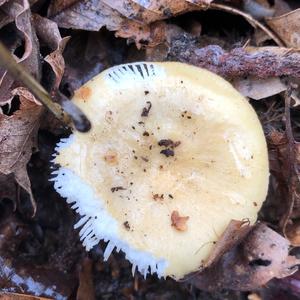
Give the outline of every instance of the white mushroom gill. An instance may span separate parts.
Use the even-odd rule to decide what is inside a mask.
[[[58,144],[55,162],[61,166],[54,174],[54,187],[80,215],[82,219],[74,226],[80,229],[80,238],[88,251],[101,240],[108,242],[104,255],[106,260],[114,249],[123,251],[130,262],[143,274],[157,273],[159,277],[169,276],[178,279],[204,266],[218,238],[232,219],[241,220],[247,218],[253,223],[266,196],[268,184],[268,161],[266,143],[260,123],[253,109],[243,97],[225,80],[205,70],[179,63],[156,63],[142,62],[118,66],[108,69],[88,82],[76,92],[73,100],[82,109],[92,122],[92,129],[87,135],[75,131],[72,136]]]

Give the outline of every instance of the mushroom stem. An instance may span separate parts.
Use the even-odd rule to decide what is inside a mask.
[[[89,130],[91,126],[89,121],[79,108],[60,93],[57,94],[62,101],[62,106],[54,102],[46,90],[19,64],[15,60],[9,52],[0,41],[0,65],[5,69],[16,79],[21,82],[31,91],[33,95],[39,99],[41,103],[61,121],[69,127],[72,121],[74,125],[78,131],[85,132]]]

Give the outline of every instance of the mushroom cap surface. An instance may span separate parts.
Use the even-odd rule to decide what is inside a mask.
[[[76,91],[73,101],[81,108],[91,121],[93,127],[89,133],[74,132],[70,138],[62,140],[58,145],[55,162],[61,166],[55,173],[55,188],[73,207],[82,216],[76,227],[81,227],[80,236],[88,251],[102,239],[108,242],[104,255],[106,260],[115,247],[125,253],[128,260],[144,274],[156,272],[160,276],[169,276],[178,279],[204,266],[216,242],[232,219],[238,220],[247,219],[254,223],[267,193],[269,173],[267,146],[261,125],[253,108],[227,81],[209,71],[177,62],[166,62],[160,63],[141,62],[116,66],[101,73]]]

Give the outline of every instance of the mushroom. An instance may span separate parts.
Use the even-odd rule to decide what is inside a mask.
[[[103,258],[107,260],[114,248],[123,252],[132,264],[133,273],[137,267],[142,274],[155,273],[160,277],[169,276],[177,280],[192,272],[199,270],[208,259],[216,242],[232,219],[238,220],[247,219],[252,223],[256,221],[257,213],[266,197],[269,173],[266,143],[261,125],[253,108],[230,84],[220,77],[206,70],[176,62],[153,63],[149,62],[138,62],[113,67],[96,76],[77,91],[73,100],[91,120],[92,127],[89,133],[74,132],[70,137],[61,140],[56,149],[55,163],[61,166],[54,173],[54,186],[58,193],[67,200],[81,217],[75,228],[81,228],[79,233],[84,246],[89,250],[101,240],[107,242]]]

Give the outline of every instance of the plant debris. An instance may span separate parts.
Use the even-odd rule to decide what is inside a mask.
[[[149,101],[145,102],[147,103],[147,107],[144,107],[141,114],[142,117],[148,117],[150,110],[152,106],[151,102]]]
[[[178,211],[173,211],[171,215],[171,226],[173,226],[176,230],[181,231],[186,231],[188,227],[187,224],[187,222],[189,218],[189,216],[180,216]]]
[[[174,156],[175,153],[174,152],[172,149],[166,148],[168,149],[164,149],[159,152],[167,157]]]
[[[181,143],[182,142],[178,141],[175,142],[170,139],[162,139],[158,141],[158,145],[160,146],[169,147],[173,149],[179,146]]]
[[[233,221],[226,231],[219,240],[215,247],[215,251],[203,271],[193,277],[191,281],[201,289],[210,290],[229,288],[236,290],[250,290],[255,289],[258,281],[262,285],[266,283],[273,277],[280,278],[293,274],[297,271],[297,266],[300,262],[295,256],[289,256],[289,242],[283,237],[263,224],[259,223],[253,226],[246,225],[242,222]]]
[[[118,187],[112,187],[111,190],[112,194],[113,193],[120,190],[127,190],[125,188],[121,186],[116,186]]]

